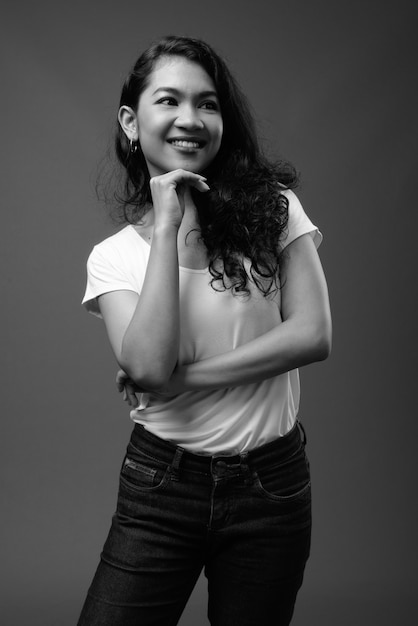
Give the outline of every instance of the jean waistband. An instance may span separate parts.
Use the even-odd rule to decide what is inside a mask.
[[[221,463],[226,467],[242,465],[247,465],[254,470],[258,471],[270,466],[279,464],[297,452],[301,446],[306,444],[306,435],[303,427],[298,420],[291,430],[285,435],[249,451],[233,455],[218,453],[211,455],[191,452],[169,441],[162,439],[150,432],[142,425],[136,424],[131,436],[132,445],[148,456],[171,465],[176,469],[181,468],[186,470],[209,474],[213,465]]]

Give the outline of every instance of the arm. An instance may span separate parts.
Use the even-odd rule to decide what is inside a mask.
[[[282,314],[283,322],[267,333],[232,351],[191,364],[177,368],[174,372],[169,387],[179,393],[185,391],[233,387],[261,381],[307,364],[327,358],[331,348],[331,319],[327,287],[321,264],[311,236],[307,234],[300,237],[287,246],[281,271],[283,285],[282,290]]]
[[[184,197],[188,185],[194,186],[202,192],[208,189],[201,176],[182,170],[177,170],[151,179],[151,187],[154,211],[154,230],[150,254],[143,286],[140,296],[130,291],[121,290],[103,294],[99,299],[99,307],[105,323],[111,345],[119,365],[137,385],[148,390],[159,388],[165,384],[174,370],[178,357],[179,339],[179,289],[177,237],[184,211]]]

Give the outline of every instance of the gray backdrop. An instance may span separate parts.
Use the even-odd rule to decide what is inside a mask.
[[[307,211],[326,236],[320,252],[329,282],[335,330],[333,354],[328,361],[303,370],[301,416],[307,429],[314,485],[313,551],[294,619],[294,625],[364,626],[418,623],[415,604],[417,543],[415,379],[415,277],[417,100],[414,41],[416,37],[415,2],[354,1],[232,2],[95,0],[97,1],[4,2],[1,21],[2,191],[1,258],[2,401],[1,440],[2,546],[1,623],[7,626],[74,626],[115,508],[118,471],[132,424],[113,384],[115,365],[101,322],[87,315],[80,306],[85,282],[85,261],[93,245],[115,229],[93,194],[97,165],[105,153],[113,127],[122,80],[140,51],[159,35],[174,33],[204,38],[225,56],[256,110],[261,132],[274,152],[292,159],[303,174],[299,194]],[[205,614],[205,581],[201,578],[180,625],[207,625]]]

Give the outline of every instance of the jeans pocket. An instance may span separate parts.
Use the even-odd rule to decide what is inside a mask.
[[[309,465],[303,447],[298,453],[280,465],[270,467],[254,474],[254,484],[256,489],[263,497],[273,501],[286,502],[300,501],[305,503],[309,501],[311,496],[311,487]]]
[[[137,491],[144,491],[154,490],[159,488],[166,483],[169,478],[168,468],[158,467],[157,465],[154,467],[150,467],[133,459],[128,456],[126,456],[123,463],[120,475],[121,486],[130,490]]]

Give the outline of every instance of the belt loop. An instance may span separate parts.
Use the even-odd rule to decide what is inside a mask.
[[[307,439],[306,432],[301,422],[298,419],[297,424],[298,425],[300,432],[302,441],[302,445],[306,446],[307,442]]]
[[[240,454],[240,464],[243,475],[246,477],[246,484],[250,478],[251,478],[248,463],[248,452],[245,452]]]
[[[172,476],[172,480],[178,481],[179,479],[179,468],[184,449],[180,447],[177,447],[175,453],[172,463],[170,467],[170,472]]]

